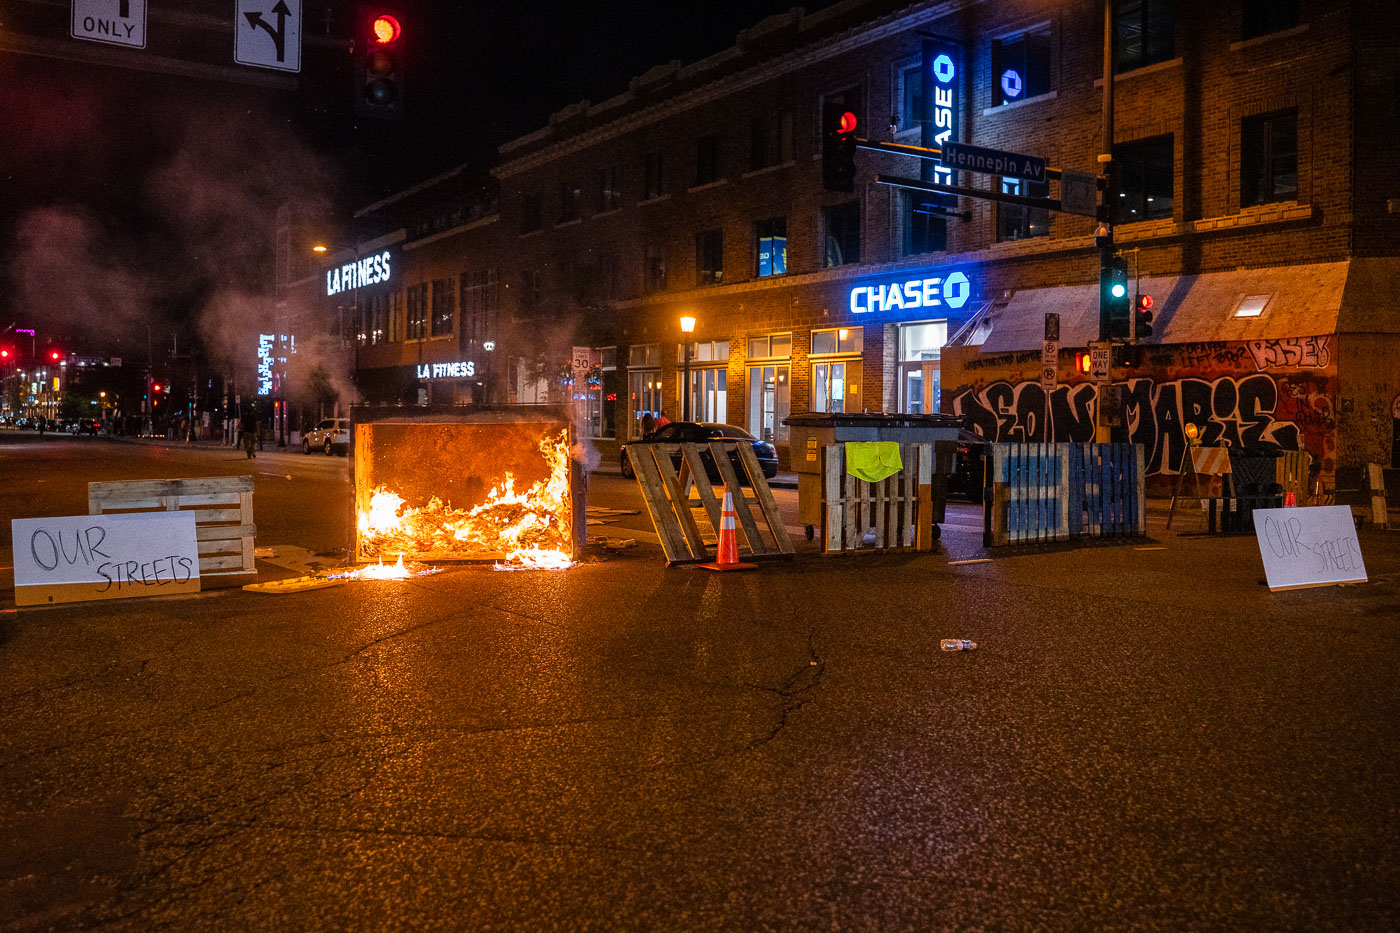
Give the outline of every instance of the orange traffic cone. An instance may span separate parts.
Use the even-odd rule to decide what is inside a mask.
[[[1288,491],[1285,496],[1284,507],[1296,507],[1297,503],[1295,492]]]
[[[713,563],[701,563],[699,567],[719,571],[728,571],[758,569],[756,564],[739,562],[735,521],[735,515],[732,494],[726,483],[721,518],[721,526],[718,533],[717,560]]]

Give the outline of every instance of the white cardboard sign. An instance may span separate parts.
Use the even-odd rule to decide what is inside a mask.
[[[1254,510],[1253,516],[1255,528],[1268,585],[1271,591],[1366,581],[1367,578],[1350,506],[1320,506]]]
[[[199,567],[194,512],[170,512],[50,517],[12,520],[16,606],[196,592],[200,589]]]

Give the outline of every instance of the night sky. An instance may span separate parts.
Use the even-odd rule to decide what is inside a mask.
[[[498,144],[544,126],[550,113],[584,98],[600,101],[626,89],[629,78],[674,58],[688,63],[729,47],[739,31],[791,6],[790,0],[565,4],[528,0],[483,4],[431,0],[402,6],[407,51],[406,119],[400,124],[354,123],[349,52],[304,44],[299,89],[283,91],[0,51],[0,108],[6,127],[0,174],[0,326],[37,326],[92,345],[144,342],[148,320],[217,340],[200,322],[215,305],[242,315],[270,281],[268,225],[277,206],[292,198],[346,216],[349,210],[468,160],[488,169]],[[67,39],[67,5],[14,0],[0,28]],[[303,35],[325,34],[325,5],[306,2]],[[228,0],[190,0],[180,8],[226,18]],[[204,54],[219,62],[232,34],[204,34]],[[331,34],[346,35],[351,4],[335,3]],[[138,61],[143,51],[123,48],[120,53]]]

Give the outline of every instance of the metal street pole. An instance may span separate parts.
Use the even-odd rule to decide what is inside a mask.
[[[1114,254],[1114,246],[1112,220],[1113,198],[1115,191],[1112,157],[1114,140],[1114,64],[1112,0],[1103,0],[1103,63],[1102,80],[1103,88],[1101,152],[1097,160],[1100,166],[1102,201],[1099,212],[1096,240],[1100,253],[1099,324],[1098,338],[1101,344],[1109,340],[1107,318],[1108,310],[1102,285],[1104,273]],[[1099,383],[1097,390],[1096,419],[1096,441],[1103,444],[1109,442],[1111,430],[1105,423],[1105,402],[1110,394],[1107,388],[1112,385],[1112,352],[1110,347],[1108,383]]]

